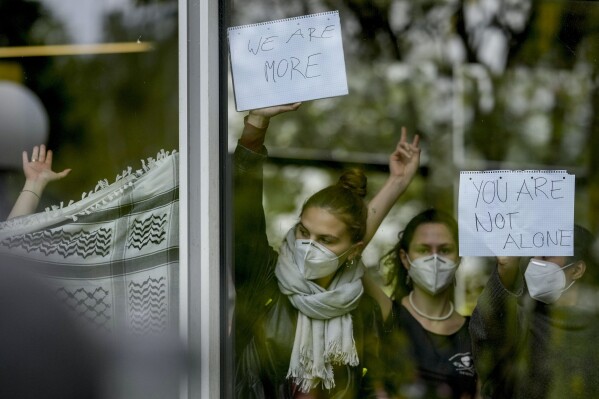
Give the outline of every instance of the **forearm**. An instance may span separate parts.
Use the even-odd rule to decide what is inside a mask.
[[[247,149],[256,153],[262,153],[266,134],[270,118],[252,114],[250,114],[244,118],[244,129],[238,143]]]
[[[45,185],[39,182],[27,180],[16,201],[8,217],[8,219],[31,214],[35,212],[39,204]]]
[[[497,272],[501,283],[505,289],[516,295],[521,295],[523,288],[523,277],[519,267],[520,261],[520,257],[497,257]]]
[[[480,327],[480,330],[488,330],[493,335],[504,336],[498,331],[506,328],[506,317],[514,313],[513,311],[517,306],[517,296],[505,289],[501,282],[497,269],[491,275],[485,287],[479,296],[470,326],[474,325]],[[486,333],[485,336],[490,336]]]
[[[506,290],[502,284],[496,269],[489,279],[487,285],[479,297],[476,307],[472,315],[469,327],[472,343],[472,347],[477,369],[484,382],[495,369],[499,359],[508,359],[517,342],[520,329],[518,323],[518,300],[517,296]]]
[[[258,129],[252,125],[248,125],[247,118],[244,131],[239,141],[239,145],[234,154],[235,173],[234,184],[234,227],[235,279],[237,284],[254,280],[261,280],[260,276],[269,270],[261,270],[269,265],[268,259],[274,256],[267,240],[265,218],[262,201],[263,197],[263,164],[267,156],[266,150],[263,145],[263,139],[266,129]],[[255,151],[247,147],[257,148]]]
[[[368,203],[368,215],[366,233],[364,237],[364,246],[367,245],[374,235],[382,222],[390,210],[407,188],[410,182],[404,178],[390,176],[382,187],[372,200]]]

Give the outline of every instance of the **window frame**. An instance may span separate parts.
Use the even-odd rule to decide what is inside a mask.
[[[222,193],[228,185],[221,183],[221,177],[226,176],[226,125],[222,126],[222,121],[226,121],[226,107],[222,106],[224,92],[226,102],[226,90],[222,90],[221,68],[226,64],[226,51],[223,55],[222,41],[224,26],[223,19],[226,1],[207,1],[179,0],[179,132],[180,166],[180,337],[192,356],[194,366],[180,384],[180,399],[201,397],[217,398],[222,396],[225,384],[221,379],[223,349],[226,344],[223,319],[227,313],[223,311],[224,280],[221,276],[227,249],[221,246],[223,235],[229,230],[224,228],[226,204],[221,204],[221,198],[228,198]]]

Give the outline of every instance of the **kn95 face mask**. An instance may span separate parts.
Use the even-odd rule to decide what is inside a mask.
[[[447,258],[434,254],[434,255],[422,257],[412,260],[408,257],[409,262],[411,267],[408,271],[409,276],[413,280],[415,284],[429,293],[435,295],[449,286],[453,280],[457,267],[457,263]]]
[[[532,298],[547,304],[551,304],[557,301],[561,296],[563,292],[570,288],[574,281],[566,288],[566,277],[563,270],[571,266],[575,263],[571,263],[562,267],[552,262],[536,259],[530,259],[528,266],[524,274],[525,279],[529,294]]]
[[[335,272],[339,267],[339,259],[348,252],[351,248],[339,256],[324,246],[313,240],[307,239],[297,239],[295,242],[295,250],[294,254],[296,263],[304,273],[304,277],[309,280],[325,277]]]

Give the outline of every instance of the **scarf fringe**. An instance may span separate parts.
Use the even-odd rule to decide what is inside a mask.
[[[167,151],[161,149],[155,157],[149,157],[145,160],[141,160],[142,168],[133,172],[130,166],[117,175],[113,184],[125,179],[130,180],[123,183],[122,187],[109,194],[104,198],[94,204],[84,208],[71,215],[67,215],[70,207],[78,204],[71,199],[65,208],[64,202],[45,208],[45,212],[41,212],[23,217],[14,218],[0,223],[0,231],[19,229],[42,223],[54,218],[63,217],[77,221],[78,216],[88,215],[95,212],[113,200],[123,195],[133,187],[134,182],[156,167],[157,163],[177,153],[177,150]],[[88,199],[95,195],[102,196],[102,191],[111,186],[108,179],[103,179],[98,182],[93,190],[82,193],[81,200]]]
[[[317,386],[320,381],[322,387],[329,390],[335,388],[334,373],[331,363],[325,360],[325,364],[321,367],[315,369],[313,360],[308,353],[311,352],[305,349],[301,349],[300,358],[300,363],[297,367],[289,369],[286,378],[291,380],[302,392],[307,393],[313,388]]]
[[[301,392],[307,393],[314,388],[320,383],[324,389],[333,389],[335,385],[334,375],[331,364],[328,364],[318,370],[313,370],[310,368],[300,366],[293,369],[289,369],[286,378],[296,385]]]
[[[355,345],[356,344],[352,345],[352,350],[346,352],[342,350],[342,344],[339,340],[335,340],[327,343],[324,354],[325,361],[337,365],[348,365],[354,367],[359,364],[359,359],[357,353],[355,349]],[[352,342],[355,343],[353,337],[352,338]]]

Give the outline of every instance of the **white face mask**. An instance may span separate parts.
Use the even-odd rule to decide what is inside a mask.
[[[574,282],[574,281],[566,288],[566,277],[563,269],[575,264],[573,263],[561,267],[555,263],[536,259],[531,259],[526,270],[524,275],[529,294],[534,299],[549,304],[556,302],[560,297]]]
[[[334,273],[339,268],[339,259],[349,251],[351,247],[339,256],[324,246],[312,240],[306,239],[296,239],[295,244],[295,250],[294,254],[296,263],[303,272],[306,279],[312,280],[328,276]]]
[[[432,254],[434,255],[418,258],[413,261],[407,258],[411,266],[408,270],[408,274],[415,284],[429,293],[435,295],[450,285],[453,280],[457,267],[457,263],[447,258]]]

